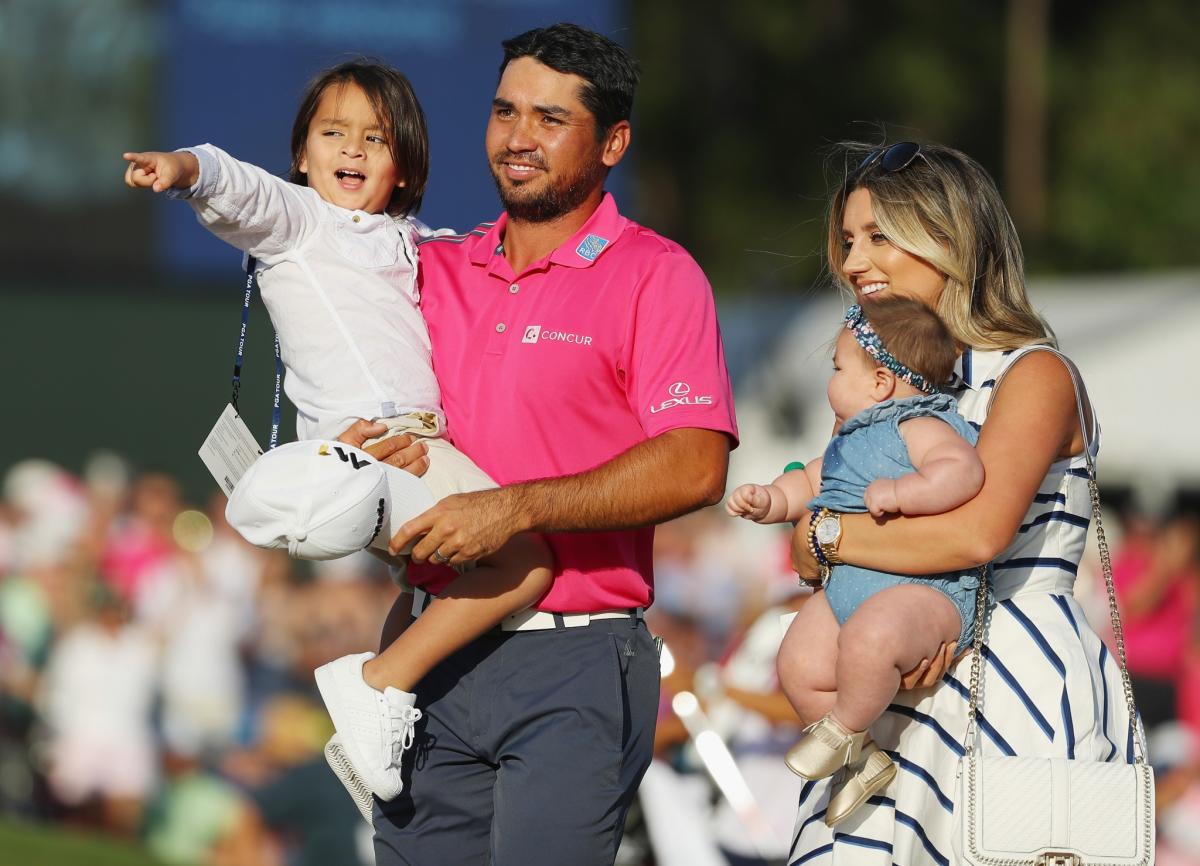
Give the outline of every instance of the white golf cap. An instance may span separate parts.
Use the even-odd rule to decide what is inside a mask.
[[[308,440],[285,444],[265,453],[252,464],[235,488],[226,507],[226,519],[247,541],[259,547],[286,549],[293,557],[311,560],[332,560],[370,546],[384,549],[402,524],[432,506],[435,498],[419,477],[382,463],[365,452],[336,441]]]

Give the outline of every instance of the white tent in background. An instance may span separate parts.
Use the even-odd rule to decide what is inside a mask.
[[[1077,362],[1085,378],[1102,426],[1101,476],[1104,481],[1124,483],[1134,487],[1200,488],[1200,448],[1196,447],[1200,423],[1200,385],[1195,374],[1200,368],[1200,273],[1189,273],[1039,281],[1031,287],[1033,300],[1056,329],[1063,349]]]

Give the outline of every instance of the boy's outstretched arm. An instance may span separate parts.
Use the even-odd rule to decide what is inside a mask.
[[[302,245],[323,223],[325,204],[313,190],[277,177],[254,165],[240,161],[213,145],[199,145],[174,152],[127,152],[122,156],[128,163],[124,180],[129,187],[150,189],[157,193],[177,194],[193,208],[201,225],[223,240],[259,259],[262,264],[271,265],[270,258]]]
[[[188,189],[195,185],[199,178],[199,163],[194,154],[185,151],[169,152],[151,152],[126,152],[121,155],[129,164],[125,172],[125,183],[132,188],[150,188],[153,192],[158,193],[171,189]]]
[[[870,514],[877,517],[891,512],[908,515],[939,514],[955,508],[973,498],[984,485],[984,468],[974,447],[945,422],[933,417],[920,417],[903,422],[899,428],[916,471],[893,479],[877,479],[868,486],[864,498]]]

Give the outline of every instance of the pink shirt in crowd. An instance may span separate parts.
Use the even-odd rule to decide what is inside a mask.
[[[501,250],[506,214],[463,235],[433,238],[421,245],[419,286],[451,441],[501,484],[577,473],[597,466],[649,438],[676,428],[705,428],[737,436],[732,397],[711,288],[699,267],[680,246],[621,216],[608,194],[583,228],[546,258],[515,275]],[[651,527],[627,531],[547,535],[556,559],[556,579],[540,610],[575,612],[650,605],[653,595]],[[436,592],[453,576],[443,569],[413,567],[409,579]]]
[[[1173,681],[1180,675],[1190,640],[1195,601],[1192,585],[1194,578],[1185,571],[1175,576],[1158,606],[1138,618],[1123,612],[1123,627],[1128,667],[1131,674]],[[1153,552],[1144,542],[1129,539],[1115,556],[1113,562],[1114,585],[1120,600],[1126,599],[1151,567]]]

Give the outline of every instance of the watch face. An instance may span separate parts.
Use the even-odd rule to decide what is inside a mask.
[[[823,545],[831,544],[836,541],[840,534],[840,522],[837,518],[829,517],[825,517],[818,522],[816,527],[815,534],[818,542]]]

